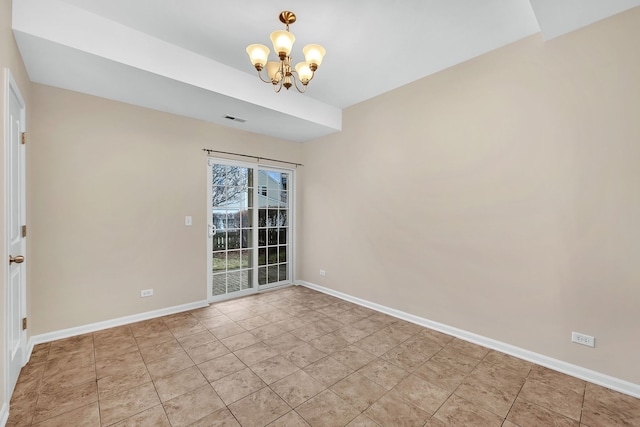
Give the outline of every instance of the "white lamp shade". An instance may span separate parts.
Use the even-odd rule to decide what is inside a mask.
[[[278,30],[271,33],[270,37],[274,47],[274,51],[279,54],[283,52],[288,57],[292,49],[293,44],[295,41],[295,36],[291,33],[287,31],[282,30]]]
[[[305,57],[305,61],[310,65],[314,65],[319,66],[321,63],[326,53],[325,49],[321,45],[311,44],[303,47],[303,52]]]
[[[280,68],[281,62],[273,61],[269,61],[266,65],[267,73],[269,78],[273,83],[273,81],[277,82],[282,78],[282,74],[278,72]]]
[[[313,77],[313,73],[310,68],[309,65],[305,62],[301,62],[297,64],[296,64],[295,68],[298,75],[300,81],[304,84],[308,83],[309,80]]]
[[[255,66],[259,65],[260,67],[264,66],[267,62],[268,56],[270,52],[269,48],[267,46],[260,44],[252,44],[247,47],[246,51],[250,58],[252,64]]]

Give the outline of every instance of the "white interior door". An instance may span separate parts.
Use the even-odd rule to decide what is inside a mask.
[[[8,258],[5,262],[9,262],[6,295],[6,307],[8,379],[8,396],[12,393],[21,369],[24,364],[26,341],[26,332],[23,328],[23,320],[26,311],[25,296],[25,269],[24,258],[26,246],[23,234],[23,227],[25,220],[25,147],[22,143],[22,136],[25,129],[25,104],[15,83],[8,69],[5,71],[6,91],[6,133],[5,137],[6,169],[6,239]]]

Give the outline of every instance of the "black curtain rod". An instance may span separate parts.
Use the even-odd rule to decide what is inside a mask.
[[[298,166],[303,166],[303,164],[280,160],[263,157],[259,156],[255,156],[237,153],[228,152],[215,150],[211,149],[206,149],[202,149],[209,154],[213,153],[217,153],[231,155],[244,157],[256,159],[259,163],[261,159],[262,160],[266,160],[271,161],[288,164]]]

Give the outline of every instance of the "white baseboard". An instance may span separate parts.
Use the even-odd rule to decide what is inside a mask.
[[[33,349],[35,345],[61,339],[84,334],[137,322],[168,315],[191,310],[208,306],[210,304],[206,300],[190,303],[137,314],[71,328],[32,336],[30,338],[26,356],[25,365],[30,358]]]
[[[389,315],[419,325],[477,344],[499,351],[584,380],[640,399],[640,385],[636,384],[579,366],[486,337],[407,313],[324,287],[304,281],[299,280],[295,283],[303,286]]]

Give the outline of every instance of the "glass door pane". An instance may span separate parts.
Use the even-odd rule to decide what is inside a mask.
[[[290,281],[290,226],[289,220],[290,212],[290,185],[291,173],[279,170],[258,169],[258,178],[257,196],[258,204],[258,283],[262,288],[281,284]]]
[[[253,204],[254,194],[253,177],[254,173],[253,168],[213,163],[210,167],[211,177],[211,227],[210,225],[212,268],[212,297],[231,294],[253,288],[254,277],[253,220]]]

